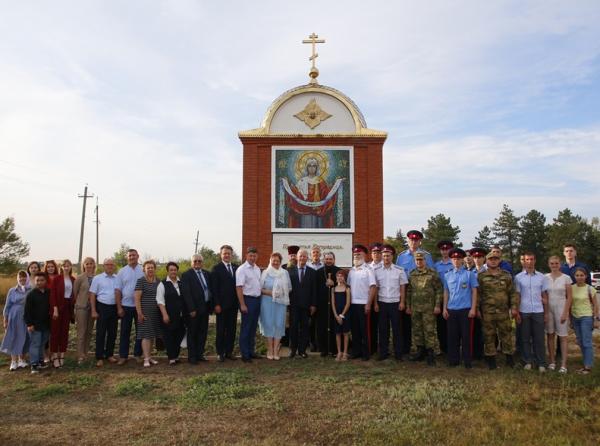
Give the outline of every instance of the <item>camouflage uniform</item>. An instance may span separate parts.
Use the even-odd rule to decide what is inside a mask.
[[[437,271],[431,268],[424,268],[423,270],[415,269],[410,273],[409,281],[407,291],[407,308],[410,308],[412,312],[412,341],[414,347],[419,348],[434,349],[437,345],[437,327],[436,316],[433,312],[436,305],[441,308],[441,304],[443,296],[442,285]]]
[[[479,302],[482,319],[482,323],[484,342],[484,356],[496,356],[496,336],[498,336],[501,344],[502,352],[507,355],[512,355],[514,351],[514,345],[511,320],[509,313],[511,309],[518,309],[519,305],[518,296],[515,290],[512,277],[508,272],[500,269],[498,273],[494,274],[487,270],[478,274],[479,290]]]

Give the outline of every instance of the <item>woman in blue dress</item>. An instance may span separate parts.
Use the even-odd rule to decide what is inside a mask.
[[[0,348],[1,352],[11,355],[10,371],[14,371],[20,368],[24,368],[28,366],[23,355],[28,350],[29,338],[26,325],[24,321],[24,312],[25,298],[29,289],[26,285],[28,277],[26,271],[19,271],[17,275],[17,286],[10,289],[7,294],[6,301],[3,313],[3,322],[5,331],[5,335]]]
[[[289,303],[289,294],[291,290],[291,282],[287,270],[281,268],[282,256],[278,253],[273,253],[270,258],[270,266],[260,275],[261,291],[260,330],[261,334],[267,338],[267,359],[279,360],[280,341],[285,333],[285,324],[286,310]]]

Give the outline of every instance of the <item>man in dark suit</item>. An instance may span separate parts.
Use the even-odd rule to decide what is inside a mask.
[[[310,316],[315,313],[316,309],[317,290],[316,289],[316,272],[307,266],[308,252],[304,249],[298,250],[297,261],[297,265],[287,269],[292,283],[292,291],[290,297],[290,314],[291,318],[290,331],[290,357],[295,357],[296,353],[303,358],[307,357],[306,350],[309,339],[309,332]]]
[[[224,362],[225,358],[232,360],[236,359],[233,355],[233,351],[236,334],[238,309],[239,305],[236,290],[235,272],[238,266],[231,263],[233,248],[228,245],[223,245],[220,249],[221,262],[215,265],[211,273],[211,277],[214,306],[214,311],[216,315],[216,348],[219,362]]]
[[[187,333],[188,355],[188,361],[192,364],[196,364],[200,361],[207,361],[204,355],[208,329],[208,321],[209,315],[212,311],[212,300],[210,273],[202,268],[203,258],[201,254],[196,254],[191,257],[192,267],[182,274],[181,278],[182,286],[182,293],[185,304]]]

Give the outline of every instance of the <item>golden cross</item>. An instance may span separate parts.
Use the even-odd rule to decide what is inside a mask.
[[[316,53],[316,44],[319,43],[325,43],[325,39],[318,39],[318,35],[313,32],[312,34],[308,36],[310,38],[302,40],[303,45],[304,44],[312,44],[312,54],[309,60],[312,61],[312,68],[315,69],[315,61],[318,56],[318,53]]]

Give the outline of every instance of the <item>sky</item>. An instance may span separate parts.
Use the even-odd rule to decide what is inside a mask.
[[[137,248],[143,256],[164,260],[190,256],[198,230],[200,243],[214,249],[227,242],[241,252],[242,148],[237,132],[258,127],[270,103],[285,90],[307,83],[310,48],[300,42],[314,31],[327,42],[318,48],[319,83],[341,90],[358,104],[369,127],[389,132],[384,148],[384,234],[426,226],[428,218],[442,212],[461,228],[461,240],[467,248],[483,225],[491,225],[505,202],[520,216],[533,208],[543,212],[550,222],[566,206],[586,218],[600,216],[600,9],[599,1],[401,1],[291,2],[269,1],[21,1],[0,0],[0,218],[15,217],[17,232],[31,245],[30,259],[77,258],[84,184],[95,197],[88,201],[84,255],[95,255],[94,210],[96,196],[100,206],[100,258],[113,254],[122,242]]]

